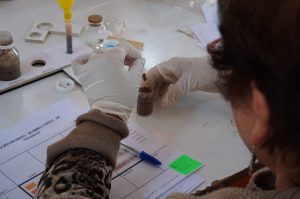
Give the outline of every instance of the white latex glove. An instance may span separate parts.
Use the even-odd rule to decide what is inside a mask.
[[[196,58],[178,57],[174,57],[167,61],[163,62],[156,66],[150,69],[146,74],[147,80],[142,83],[142,86],[152,88],[154,91],[154,96],[162,96],[162,106],[170,106],[176,103],[176,101],[189,92],[199,90],[211,92],[216,92],[217,90],[215,86],[215,83],[217,79],[217,71],[213,69],[209,62],[209,57]]]
[[[71,65],[75,73],[80,80],[84,91],[92,108],[97,109],[103,112],[119,116],[125,121],[127,120],[135,104],[136,104],[137,96],[142,74],[144,70],[145,59],[141,58],[141,53],[136,49],[125,41],[121,41],[116,47],[101,54],[84,55],[77,58],[73,61]],[[125,56],[127,61],[132,60],[128,70],[124,69]]]

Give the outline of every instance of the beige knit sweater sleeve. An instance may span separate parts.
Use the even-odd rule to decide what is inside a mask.
[[[236,188],[224,188],[210,193],[206,195],[197,197],[178,193],[167,197],[167,199],[281,199],[285,198],[292,199],[296,199],[300,198],[300,189],[296,187],[290,189],[275,191],[277,190],[255,190]]]
[[[223,188],[212,192],[202,196],[192,196],[179,193],[173,194],[166,198],[169,199],[281,199],[283,198],[296,199],[300,198],[300,189],[297,187],[281,190],[276,190],[271,188],[264,189],[257,184],[256,183],[258,178],[260,182],[259,184],[262,185],[265,183],[271,182],[270,181],[269,175],[264,175],[267,173],[271,173],[270,169],[265,168],[260,170],[253,174],[246,188],[237,188],[233,187]]]
[[[116,164],[116,159],[120,144],[120,140],[128,136],[128,130],[127,126],[125,122],[112,116],[102,113],[97,110],[92,110],[87,113],[80,116],[76,121],[77,126],[68,136],[61,140],[49,146],[47,152],[47,167],[61,154],[64,152],[74,148],[83,148],[92,150],[101,154],[107,159],[114,168]]]
[[[256,199],[261,198],[260,195],[255,194],[254,192],[248,191],[244,189],[236,188],[225,188],[215,191],[203,196],[192,196],[179,193],[174,194],[166,198],[169,199]]]

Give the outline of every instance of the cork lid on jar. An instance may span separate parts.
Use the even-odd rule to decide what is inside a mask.
[[[9,45],[13,43],[13,41],[11,33],[7,31],[0,31],[0,45],[4,46],[5,45]]]
[[[100,24],[101,23],[103,18],[102,17],[101,15],[91,15],[89,16],[88,17],[88,22],[92,24]]]

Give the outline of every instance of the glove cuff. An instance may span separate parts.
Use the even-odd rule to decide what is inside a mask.
[[[104,113],[107,113],[112,115],[116,115],[118,116],[125,122],[127,121],[130,115],[131,111],[131,109],[126,106],[123,105],[115,102],[107,101],[97,101],[93,104],[92,104],[91,108],[94,109],[98,110]]]

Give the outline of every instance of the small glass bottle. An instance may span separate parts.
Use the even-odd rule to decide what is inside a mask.
[[[91,48],[93,49],[93,51],[97,53],[102,51],[103,49],[103,43],[108,36],[111,35],[111,31],[107,30],[105,26],[102,23],[103,19],[102,16],[98,15],[91,15],[88,17],[88,21],[89,23],[86,29],[85,36],[85,44]]]
[[[141,116],[147,116],[151,114],[153,110],[154,95],[153,90],[149,87],[140,87],[139,90],[137,101],[137,113]],[[142,80],[144,81],[148,80],[147,79],[145,72],[142,76]]]
[[[13,80],[19,77],[20,77],[21,73],[20,68],[20,63],[19,54],[18,50],[14,47],[13,43],[13,39],[11,33],[6,31],[0,31],[0,80],[4,81],[8,81]]]
[[[137,102],[137,113],[141,116],[147,116],[151,114],[153,110],[153,104],[154,98],[152,89],[148,87],[140,87],[139,90]]]

